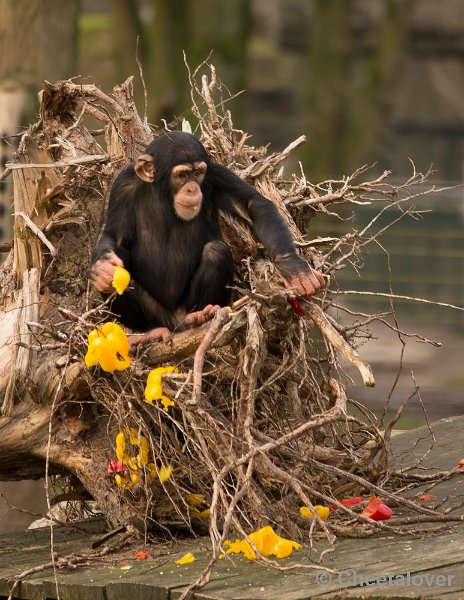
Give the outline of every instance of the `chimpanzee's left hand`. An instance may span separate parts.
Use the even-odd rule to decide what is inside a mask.
[[[289,289],[293,289],[296,296],[310,300],[312,296],[325,287],[325,280],[322,273],[310,267],[303,259],[298,256],[286,256],[275,258],[275,264],[281,275],[284,285]]]
[[[312,296],[325,286],[325,281],[323,275],[318,271],[310,268],[308,273],[301,273],[295,276],[290,280],[283,278],[283,282],[286,287],[295,291],[295,295],[310,300]]]

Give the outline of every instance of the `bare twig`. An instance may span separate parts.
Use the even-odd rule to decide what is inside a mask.
[[[186,405],[192,408],[198,405],[201,400],[202,380],[203,367],[205,354],[217,335],[219,331],[229,318],[229,313],[227,309],[223,308],[216,312],[207,332],[197,349],[195,356],[193,375],[193,389],[191,398],[186,403]]]
[[[440,302],[422,298],[390,293],[378,292],[372,292],[352,290],[337,290],[332,292],[336,295],[350,295],[371,296],[382,297],[391,299],[395,299],[406,300],[414,302],[428,304],[442,307],[460,311],[464,311],[464,307],[459,306],[448,303]]]

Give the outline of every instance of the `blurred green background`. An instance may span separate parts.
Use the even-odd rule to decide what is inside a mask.
[[[140,58],[148,91],[148,119],[156,126],[179,115],[190,119],[190,94],[184,56],[192,71],[206,58],[215,65],[222,82],[233,94],[245,91],[229,104],[236,127],[252,134],[251,143],[279,150],[304,133],[309,139],[287,169],[297,169],[300,160],[310,182],[340,178],[364,164],[374,164],[372,178],[389,168],[396,183],[412,175],[412,160],[417,170],[434,169],[429,182],[440,187],[463,183],[464,147],[464,1],[458,0],[167,0],[0,0],[0,147],[2,163],[6,163],[23,127],[37,119],[37,96],[42,80],[68,79],[96,84],[106,92],[133,74],[140,113],[145,104],[136,56]],[[348,268],[337,276],[341,288],[388,292],[386,248],[393,273],[393,292],[463,306],[464,302],[464,195],[460,187],[419,200],[415,205],[428,211],[418,220],[404,220],[381,240],[383,247],[371,245],[358,274]],[[443,342],[441,349],[409,340],[397,386],[391,394],[402,347],[394,333],[374,328],[374,338],[359,350],[373,365],[378,384],[374,391],[355,386],[352,394],[378,411],[390,394],[393,407],[406,397],[416,381],[421,387],[421,396],[431,418],[462,413],[464,382],[462,363],[464,312],[398,300],[395,304],[402,328]],[[352,222],[343,223],[328,215],[312,221],[311,236],[339,235],[366,222],[373,214],[373,207],[359,208]],[[12,196],[7,182],[0,185],[0,239],[8,239]],[[351,307],[367,312],[386,308],[381,300],[365,297],[345,299]],[[417,425],[421,406],[416,402],[416,410],[405,426]]]

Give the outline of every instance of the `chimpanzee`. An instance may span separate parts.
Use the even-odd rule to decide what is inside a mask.
[[[123,266],[130,272],[131,282],[124,294],[115,298],[111,308],[125,326],[143,334],[130,336],[130,343],[146,343],[167,338],[173,330],[206,322],[220,306],[229,305],[234,269],[233,256],[221,233],[219,219],[221,211],[243,220],[233,203],[239,207],[257,239],[261,242],[280,273],[286,286],[294,289],[296,295],[309,298],[325,284],[322,274],[314,270],[297,254],[291,234],[284,220],[272,202],[264,197],[225,166],[210,161],[204,146],[193,134],[177,131],[165,131],[153,140],[135,162],[122,169],[112,185],[105,222],[92,257],[91,278],[95,287],[104,294],[113,293],[112,281],[115,265]]]

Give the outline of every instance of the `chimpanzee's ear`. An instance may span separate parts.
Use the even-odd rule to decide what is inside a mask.
[[[148,154],[143,154],[136,159],[135,167],[135,171],[139,178],[145,182],[149,183],[153,183],[155,176],[155,170],[152,156]]]

